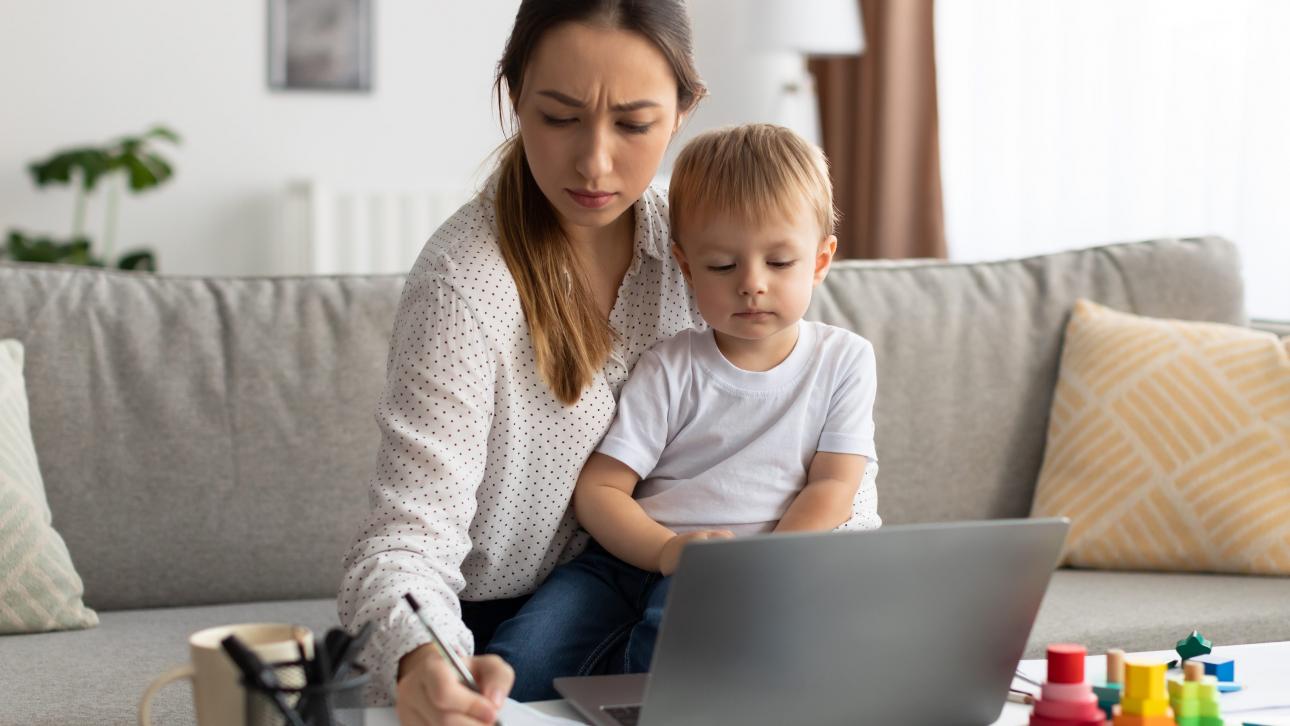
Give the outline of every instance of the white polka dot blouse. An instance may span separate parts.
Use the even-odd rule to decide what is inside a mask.
[[[682,330],[704,326],[680,270],[671,255],[665,193],[650,188],[635,205],[634,255],[609,318],[619,340],[605,366],[575,404],[567,407],[554,396],[540,376],[514,281],[497,247],[493,206],[483,194],[464,206],[431,237],[405,283],[391,338],[386,385],[376,415],[382,438],[370,490],[371,510],[345,560],[346,573],[337,599],[341,621],[351,632],[369,620],[379,626],[362,659],[374,675],[370,698],[381,703],[392,699],[398,659],[429,639],[401,597],[411,591],[447,643],[472,653],[473,637],[461,620],[459,600],[476,601],[514,597],[532,592],[557,564],[571,558],[584,546],[569,505],[578,472],[613,420],[616,394],[642,351]]]

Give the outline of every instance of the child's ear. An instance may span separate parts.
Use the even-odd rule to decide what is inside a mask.
[[[674,241],[671,250],[674,257],[677,261],[682,271],[687,283],[693,284],[690,266],[679,243]]]
[[[835,235],[830,235],[820,242],[815,261],[814,284],[818,285],[824,280],[831,265],[831,262],[836,252],[837,244],[837,239]]]

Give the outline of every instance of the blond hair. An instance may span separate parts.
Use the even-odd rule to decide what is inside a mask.
[[[554,209],[539,188],[528,164],[521,137],[516,133],[502,145],[494,177],[496,220],[499,248],[515,282],[533,345],[538,372],[560,402],[575,404],[612,352],[615,335],[594,297],[589,281],[580,273],[574,251],[564,235]],[[694,66],[690,25],[682,0],[566,0],[556,3],[545,0],[523,0],[499,65],[494,87],[501,112],[504,90],[514,105],[521,95],[524,72],[532,52],[546,31],[565,22],[583,22],[632,31],[651,41],[668,61],[676,78],[678,111],[689,112],[707,92]]]
[[[708,131],[695,137],[680,153],[673,168],[669,192],[671,232],[674,243],[681,244],[685,236],[686,223],[695,223],[696,215],[737,217],[758,224],[793,216],[804,199],[814,209],[822,235],[833,235],[837,221],[827,161],[821,150],[789,129],[769,124],[747,124]]]

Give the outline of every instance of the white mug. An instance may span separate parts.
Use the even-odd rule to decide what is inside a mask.
[[[312,658],[313,637],[310,629],[301,626],[272,623],[255,623],[214,627],[194,633],[189,637],[190,663],[176,667],[156,678],[143,694],[139,708],[139,726],[151,726],[151,700],[160,689],[169,683],[186,678],[191,680],[198,726],[245,726],[246,698],[239,671],[220,645],[221,641],[230,635],[235,635],[261,659],[267,663],[299,662],[301,643],[306,658]],[[297,666],[278,669],[279,680],[286,686],[303,686],[303,670]]]

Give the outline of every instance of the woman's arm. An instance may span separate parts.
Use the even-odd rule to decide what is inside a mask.
[[[808,482],[795,498],[775,528],[774,532],[805,531],[828,531],[840,526],[851,517],[853,500],[856,496],[867,462],[864,456],[826,452],[818,452],[813,456],[808,475]]]
[[[485,451],[479,442],[487,441],[492,418],[493,384],[491,357],[479,325],[465,301],[433,272],[409,277],[396,315],[385,388],[375,416],[382,435],[374,475],[370,482],[371,510],[345,560],[346,570],[338,598],[340,620],[352,632],[369,620],[379,626],[363,660],[387,699],[393,697],[400,659],[429,640],[424,628],[400,600],[409,591],[417,598],[448,645],[470,654],[474,639],[461,620],[458,594],[465,585],[460,565],[471,548],[469,526],[476,509],[475,493],[484,478]]]

